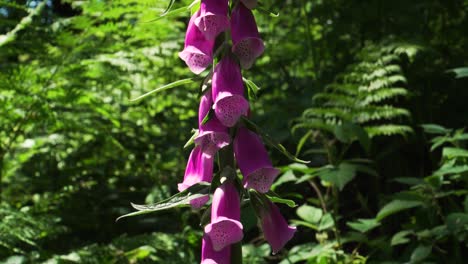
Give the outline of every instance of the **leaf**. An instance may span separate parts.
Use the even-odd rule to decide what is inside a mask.
[[[293,171],[292,170],[288,170],[276,179],[274,183],[272,184],[271,189],[274,190],[279,186],[287,182],[296,181],[297,179]]]
[[[351,143],[355,140],[358,140],[363,148],[368,152],[369,152],[371,143],[368,135],[366,131],[360,126],[354,123],[350,122],[344,122],[340,125],[335,127],[334,132],[334,133],[338,140],[345,143]]]
[[[209,193],[210,185],[207,183],[198,183],[185,190],[176,194],[169,198],[154,204],[146,205],[140,205],[131,203],[132,207],[137,210],[137,211],[119,217],[115,220],[117,221],[123,218],[138,215],[150,213],[177,207],[189,205],[191,200],[199,198],[204,196]]]
[[[243,79],[243,80],[246,85],[248,89],[249,98],[256,99],[256,97],[257,93],[260,89],[254,82],[248,79],[244,78]]]
[[[430,246],[423,245],[419,245],[413,252],[411,255],[410,259],[410,263],[418,263],[428,257],[432,250],[432,247]]]
[[[460,68],[456,68],[448,70],[447,72],[450,72],[455,73],[455,78],[463,78],[468,77],[468,67],[458,67]]]
[[[380,224],[376,219],[372,218],[373,219],[357,219],[357,221],[353,222],[348,222],[347,225],[353,229],[358,231],[362,233],[365,233],[379,226],[380,226]]]
[[[330,228],[334,226],[335,224],[332,215],[329,213],[328,213],[324,215],[321,220],[318,227],[318,231],[322,231]]]
[[[144,94],[133,99],[130,99],[130,101],[137,101],[146,97],[154,93],[160,92],[166,90],[179,86],[183,85],[199,80],[201,80],[200,77],[192,77],[194,78],[189,78],[176,81],[153,90]]]
[[[468,150],[463,149],[459,148],[445,147],[444,149],[443,147],[442,155],[444,158],[451,159],[460,157],[464,157],[462,158],[468,157]]]
[[[422,206],[425,204],[424,203],[420,201],[404,200],[393,200],[382,208],[377,215],[376,220],[380,221],[386,217],[401,211],[409,209],[416,207]]]
[[[280,197],[275,193],[273,191],[269,191],[266,195],[266,196],[271,202],[275,203],[279,203],[284,204],[292,208],[296,207],[297,206],[295,202],[294,201],[289,199],[285,199]]]
[[[410,177],[401,177],[397,178],[393,178],[395,179],[391,180],[402,184],[409,185],[411,186],[420,184],[424,183],[424,180],[420,178]]]
[[[215,110],[211,108],[205,116],[202,121],[202,125],[206,124],[208,121],[212,119],[215,114],[214,111]]]
[[[339,188],[340,191],[344,188],[346,184],[350,182],[355,176],[356,174],[356,170],[355,166],[349,163],[344,162],[340,164],[339,163],[338,167],[332,166],[327,166],[328,169],[319,172],[318,175],[319,176],[321,180],[325,181],[330,182]]]
[[[323,215],[323,213],[322,209],[312,206],[307,205],[303,205],[298,208],[296,212],[299,217],[306,221],[314,224],[318,224],[321,219]]]
[[[458,232],[468,231],[468,213],[452,213],[447,216],[446,220],[446,224],[447,228],[450,233],[455,234],[460,233]]]
[[[265,9],[266,8],[261,7],[260,4],[256,7],[257,8],[255,9],[259,11],[259,12],[270,16],[270,17],[274,17],[275,18],[279,17],[279,13],[274,13]]]
[[[286,149],[283,145],[277,142],[273,139],[254,123],[242,115],[241,119],[250,130],[258,134],[263,138],[265,142],[278,150],[284,155],[293,161],[306,164],[311,162],[310,161],[306,161],[299,159],[289,152]]]
[[[313,130],[309,130],[305,135],[301,137],[296,148],[296,154],[294,155],[298,156],[300,153],[302,149],[302,148],[309,138],[313,135],[314,131]]]
[[[166,10],[158,17],[154,19],[147,21],[141,22],[144,23],[148,23],[157,21],[163,18],[165,18],[174,16],[187,12],[189,12],[193,9],[191,8],[197,4],[198,4],[199,0],[196,0],[189,5],[184,7],[178,8],[171,11],[171,10],[173,3],[174,0],[171,0],[171,2]]]
[[[399,232],[394,235],[393,236],[391,240],[391,246],[393,246],[403,244],[410,242],[410,239],[406,236],[413,233],[413,231],[411,230],[404,230]]]
[[[439,125],[435,124],[422,124],[421,126],[423,129],[425,133],[432,134],[438,134],[442,135],[450,133],[452,131],[449,129],[447,129]]]
[[[194,144],[194,140],[198,135],[198,129],[193,129],[193,133],[189,140],[185,143],[183,147],[184,149],[189,147],[190,146]]]

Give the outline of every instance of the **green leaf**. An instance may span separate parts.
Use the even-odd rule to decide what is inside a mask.
[[[274,190],[279,186],[287,182],[296,181],[297,179],[297,178],[292,170],[288,170],[276,179],[274,183],[272,184],[271,189]]]
[[[318,224],[321,219],[323,215],[323,213],[322,209],[315,207],[307,205],[303,205],[298,208],[296,212],[298,216],[304,220],[313,224]]]
[[[166,18],[176,16],[187,12],[191,12],[193,6],[194,6],[199,3],[199,0],[195,0],[195,1],[190,4],[190,5],[172,10],[171,10],[173,3],[174,2],[171,2],[166,10],[158,17],[154,19],[147,21],[141,22],[144,23],[148,23],[157,21],[163,18]],[[170,0],[173,1],[175,0]]]
[[[424,180],[420,178],[410,177],[401,177],[397,178],[393,178],[395,179],[391,180],[402,184],[409,185],[411,186],[420,184],[424,183]]]
[[[280,197],[275,193],[273,191],[269,191],[266,195],[266,196],[271,202],[275,203],[279,203],[284,204],[292,208],[296,207],[297,206],[295,202],[294,201],[289,199],[285,199]]]
[[[166,90],[179,86],[187,84],[202,79],[199,77],[192,77],[194,78],[189,78],[176,81],[158,88],[144,94],[136,98],[129,100],[132,101],[137,101],[146,97],[154,93],[160,92]]]
[[[468,213],[452,213],[447,216],[446,221],[447,230],[453,234],[456,234],[460,232],[467,231],[468,231]]]
[[[380,221],[386,217],[404,210],[410,209],[416,207],[422,206],[425,204],[424,203],[420,201],[402,200],[393,200],[382,208],[377,215],[376,220]]]
[[[437,134],[442,135],[450,133],[452,131],[449,129],[447,129],[439,125],[435,124],[422,124],[421,126],[423,129],[425,133],[432,134]]]
[[[461,157],[463,158],[468,157],[468,150],[463,149],[459,148],[445,147],[444,149],[443,147],[442,155],[444,158],[451,159]]]
[[[340,125],[335,127],[334,132],[334,133],[338,140],[345,143],[351,143],[355,140],[358,140],[363,148],[368,152],[369,152],[370,148],[370,143],[371,143],[368,135],[366,131],[360,126],[354,123],[350,122],[344,122]]]
[[[270,17],[274,17],[275,18],[279,17],[279,13],[274,13],[270,11],[269,11],[259,5],[261,4],[259,3],[256,8],[259,12],[270,16]]]
[[[202,125],[206,124],[210,119],[212,119],[215,114],[214,111],[215,110],[211,108],[205,116],[202,121]]]
[[[256,99],[257,92],[261,89],[254,83],[254,82],[248,79],[244,78],[243,79],[243,80],[246,85],[248,90],[249,98]]]
[[[310,161],[306,161],[299,159],[289,152],[286,149],[283,145],[277,142],[273,139],[259,127],[254,123],[245,117],[243,115],[241,118],[243,122],[244,122],[248,129],[260,135],[266,143],[280,151],[281,153],[293,161],[306,164],[311,162]]]
[[[318,231],[322,231],[330,228],[334,226],[335,224],[332,215],[329,213],[328,213],[324,215],[321,220],[318,227]]]
[[[357,221],[353,222],[348,222],[347,225],[353,229],[358,231],[362,233],[365,233],[379,226],[380,226],[380,224],[376,219],[372,218],[373,219],[357,219]]]
[[[468,67],[458,67],[460,68],[456,68],[448,70],[447,72],[450,72],[455,73],[455,78],[463,78],[468,77]]]
[[[353,164],[342,162],[344,163],[339,164],[338,167],[332,166],[326,166],[327,169],[319,172],[318,175],[319,176],[321,180],[329,182],[333,184],[338,187],[340,191],[344,188],[347,183],[348,183],[355,177],[356,173],[356,168]]]
[[[410,263],[418,263],[420,262],[429,256],[432,250],[432,246],[420,245],[412,252],[410,259]]]
[[[393,246],[403,244],[410,242],[410,239],[406,236],[413,233],[413,231],[411,230],[404,230],[399,232],[394,235],[393,236],[391,240],[391,246]]]
[[[198,135],[198,129],[193,129],[192,133],[193,133],[189,140],[185,143],[183,147],[184,149],[189,147],[190,146],[194,144],[194,140]]]
[[[132,207],[137,210],[137,211],[119,217],[115,220],[117,221],[123,218],[138,215],[150,213],[163,210],[184,206],[188,206],[191,200],[199,198],[204,196],[208,194],[211,186],[207,183],[198,183],[185,190],[176,194],[169,198],[154,204],[146,205],[140,205],[131,203]]]

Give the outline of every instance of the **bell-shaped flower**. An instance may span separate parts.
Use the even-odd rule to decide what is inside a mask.
[[[259,34],[255,20],[251,10],[241,3],[240,2],[232,12],[231,19],[231,33],[233,44],[232,50],[234,54],[236,54],[240,62],[240,64],[244,69],[248,69],[252,66],[256,59],[258,57],[263,53],[265,46]]]
[[[207,235],[204,235],[202,241],[202,243],[201,264],[230,264],[231,247],[228,246],[219,251],[214,250],[211,240]]]
[[[211,223],[206,226],[204,230],[206,234],[210,239],[215,251],[219,251],[228,246],[242,240],[243,236],[243,227],[240,221],[240,200],[239,195],[234,185],[230,182],[226,182],[216,189],[213,195],[211,211]]]
[[[214,102],[213,109],[214,107],[215,114],[218,119],[224,126],[231,127],[235,125],[241,116],[247,114],[249,107],[248,101],[244,97],[244,87],[240,68],[236,61],[228,54],[224,56],[214,69],[212,80],[212,94]]]
[[[200,11],[197,11],[191,18],[188,25],[185,39],[184,50],[179,53],[179,57],[184,60],[187,65],[192,72],[196,74],[199,74],[207,68],[213,61],[213,49],[215,44],[214,40],[210,40],[206,39],[205,35],[201,32],[195,24],[195,20],[200,16]]]
[[[278,207],[273,203],[269,202],[268,208],[265,208],[265,210],[262,210],[260,214],[263,233],[265,238],[270,245],[272,249],[273,254],[279,252],[284,246],[294,235],[296,231],[296,227],[290,226],[288,224],[284,218],[281,214]]]
[[[240,127],[234,140],[234,151],[238,166],[241,172],[244,177],[243,182],[245,188],[250,188],[262,193],[268,192],[273,182],[279,173],[279,170],[273,167],[266,150],[259,136],[253,132],[244,127]]]
[[[228,10],[229,0],[201,0],[200,9],[201,12],[199,17],[195,21],[196,25],[205,36],[208,40],[214,40],[218,34],[224,31],[229,28]]]
[[[209,120],[204,124],[203,123],[204,118],[208,115],[211,108],[213,104],[211,91],[208,91],[202,96],[199,108],[199,129],[198,136],[194,140],[195,144],[199,145],[204,153],[209,155],[213,155],[220,149],[230,144],[230,138],[227,127],[223,126],[215,115],[211,116]]]
[[[188,162],[186,167],[184,179],[182,183],[178,184],[178,190],[183,191],[193,185],[197,183],[204,182],[211,182],[213,175],[214,156],[208,155],[204,153],[198,145],[192,151],[189,157]],[[199,208],[205,204],[209,199],[209,195],[194,199],[190,201],[192,208]]]

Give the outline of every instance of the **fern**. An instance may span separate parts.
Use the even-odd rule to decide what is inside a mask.
[[[370,137],[394,135],[405,135],[412,132],[411,128],[401,122],[411,117],[408,110],[398,107],[395,103],[399,98],[408,96],[407,86],[407,79],[402,68],[404,61],[412,62],[417,54],[422,49],[420,46],[406,43],[389,43],[378,45],[367,45],[356,57],[356,63],[349,65],[345,71],[337,76],[334,82],[327,86],[324,91],[315,95],[313,99],[313,107],[305,110],[301,117],[297,119],[292,131],[303,128],[327,132],[333,131],[332,126],[346,122],[353,122],[359,124],[368,132]]]

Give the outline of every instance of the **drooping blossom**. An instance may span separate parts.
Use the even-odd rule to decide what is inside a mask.
[[[196,74],[199,74],[207,68],[211,64],[213,60],[213,49],[215,44],[214,40],[208,40],[195,24],[196,19],[200,17],[200,9],[192,16],[190,20],[188,25],[185,39],[184,50],[179,53],[179,57],[184,60],[191,71]]]
[[[212,94],[214,102],[213,109],[214,107],[215,114],[218,119],[224,126],[231,127],[235,125],[241,116],[247,114],[249,107],[248,101],[244,97],[244,87],[240,68],[236,61],[227,53],[215,67],[212,79]]]
[[[243,236],[243,227],[240,221],[240,199],[237,191],[232,182],[225,182],[214,191],[211,210],[211,222],[205,227],[204,231],[211,241],[215,251],[219,251],[228,246],[242,240]]]
[[[234,152],[240,170],[244,177],[243,182],[245,188],[251,188],[256,190],[261,193],[266,193],[270,188],[274,180],[279,173],[279,170],[273,167],[266,150],[259,136],[253,132],[244,127],[240,127],[234,140]]]
[[[185,172],[184,179],[182,183],[178,184],[178,190],[183,191],[195,184],[202,182],[206,182],[210,183],[213,177],[213,172],[214,158],[212,155],[208,155],[204,153],[198,145],[192,151],[189,157]],[[209,199],[209,195],[194,199],[190,201],[192,208],[199,208],[205,204]]]
[[[290,226],[288,224],[284,218],[281,214],[278,207],[274,203],[270,202],[267,209],[261,211],[261,223],[264,236],[267,241],[270,245],[272,249],[273,254],[279,252],[284,246],[294,235],[296,231],[296,227]]]
[[[258,56],[259,57],[263,52],[265,47],[258,31],[256,22],[251,10],[247,8],[243,3],[239,3],[232,12],[231,19],[231,32],[233,44],[232,51],[239,58],[240,64],[244,69],[248,69],[252,66]]]
[[[214,40],[218,34],[224,31],[229,28],[228,9],[229,0],[201,0],[200,9],[200,16],[194,21],[196,25],[205,36],[208,40]]]
[[[202,96],[199,108],[199,131],[198,136],[194,139],[195,144],[199,145],[204,153],[209,155],[213,155],[220,149],[230,144],[230,138],[227,127],[223,126],[217,118],[216,116],[212,116],[209,121],[203,124],[203,120],[209,112],[213,104],[211,91],[212,90],[208,91]]]
[[[207,235],[204,235],[202,241],[202,245],[201,264],[230,264],[231,247],[229,246],[226,247],[221,250],[218,251],[214,250],[211,240]]]

